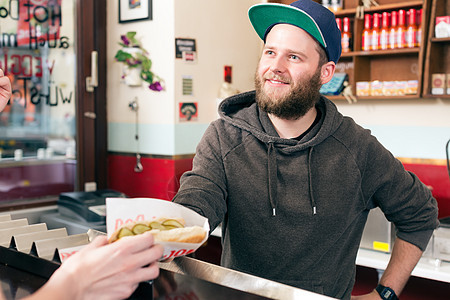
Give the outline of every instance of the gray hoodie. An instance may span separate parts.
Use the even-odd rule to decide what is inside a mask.
[[[397,236],[424,250],[433,231],[437,226],[437,204],[430,192],[415,175],[404,170],[402,164],[371,135],[369,131],[357,125],[351,118],[342,116],[332,102],[322,96],[316,107],[321,110],[321,118],[318,124],[300,140],[280,138],[265,112],[261,111],[255,103],[255,92],[248,92],[225,99],[219,109],[221,117],[209,126],[197,148],[193,163],[193,169],[182,176],[180,189],[173,201],[184,205],[207,217],[212,230],[222,222],[222,239],[223,249],[221,262],[223,266],[333,297],[349,299],[355,278],[355,259],[369,210],[380,206],[388,219],[394,223],[397,229]]]

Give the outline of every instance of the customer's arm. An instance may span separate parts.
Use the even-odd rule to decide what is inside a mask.
[[[149,232],[136,236],[123,238],[109,245],[105,236],[98,237],[91,243],[65,261],[44,286],[35,293],[25,299],[29,300],[52,299],[124,299],[130,296],[141,282],[156,278],[159,274],[158,259],[162,258],[163,248],[159,245],[154,245],[153,237]]]
[[[0,71],[0,113],[6,105],[8,101],[10,98],[12,90],[10,81],[8,77],[4,76],[3,70],[1,68]]]

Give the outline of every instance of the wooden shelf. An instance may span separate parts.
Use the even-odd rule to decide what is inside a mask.
[[[427,98],[432,98],[439,99],[437,98],[444,99],[450,99],[450,95],[448,94],[441,95],[427,94],[422,95]]]
[[[420,0],[416,1],[406,1],[398,3],[380,4],[379,6],[375,6],[368,8],[364,8],[364,12],[367,13],[372,13],[381,11],[385,11],[396,10],[406,8],[412,8],[421,7],[424,3],[424,1]],[[356,8],[345,8],[334,13],[338,17],[342,17],[354,15],[356,14]],[[378,1],[381,2],[383,1]]]
[[[419,47],[415,47],[413,48],[404,48],[389,50],[382,50],[362,51],[354,51],[353,54],[355,56],[367,56],[388,55],[396,55],[413,54],[417,54],[421,51]]]
[[[450,38],[438,38],[434,37],[435,33],[435,17],[449,15],[450,13],[450,0],[430,0],[432,1],[429,26],[429,30],[427,38],[428,42],[426,46],[426,53],[423,76],[423,93],[424,97],[447,99],[450,99],[450,95],[431,95],[432,83],[432,74],[439,73],[450,74]]]
[[[382,100],[380,101],[387,100],[385,101],[392,100],[404,100],[419,99],[419,95],[415,94],[415,95],[394,96],[354,96],[356,97],[358,101],[373,100]],[[329,96],[325,95],[329,100],[334,101],[347,101],[347,99],[343,96],[339,95],[335,96]]]
[[[333,13],[336,15],[336,17],[340,17],[351,16],[356,14],[356,10],[355,8],[352,8],[348,9],[343,9],[339,11]]]
[[[398,55],[413,54],[417,54],[421,51],[419,47],[415,47],[413,48],[404,48],[389,50],[379,50],[363,51],[359,51],[343,52],[340,57],[347,57],[364,56],[368,56],[389,55]]]
[[[423,6],[425,1],[424,1],[418,0],[420,1],[406,1],[402,2],[398,1],[398,3],[385,4],[381,4],[378,6],[376,6],[369,8],[364,9],[364,11],[368,13],[372,13],[382,11],[386,11],[397,10],[407,8],[415,8]],[[382,1],[377,1],[380,2]]]
[[[362,35],[364,28],[364,19],[356,18],[357,5],[361,2],[354,0],[344,0],[344,10],[337,12],[336,17],[349,16],[352,30],[352,49],[353,51],[342,53],[341,58],[337,65],[337,72],[347,73],[349,77],[349,83],[352,87],[353,94],[356,95],[356,83],[363,81],[371,82],[376,80],[380,81],[417,80],[418,84],[418,92],[416,95],[398,96],[356,97],[360,100],[365,100],[406,99],[419,99],[422,93],[424,59],[426,50],[425,46],[427,41],[431,0],[416,0],[412,1],[392,0],[378,0],[379,6],[364,9],[364,14],[369,14],[394,11],[395,10],[414,8],[415,9],[423,9],[421,24],[422,35],[419,47],[394,49],[390,50],[383,50],[361,51]],[[337,96],[336,100],[345,100],[345,98]]]
[[[434,37],[430,39],[431,42],[436,43],[446,43],[450,42],[450,37],[446,38],[436,38]]]

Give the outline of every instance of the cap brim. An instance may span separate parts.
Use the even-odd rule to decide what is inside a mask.
[[[316,23],[306,12],[292,6],[274,3],[263,3],[254,5],[248,11],[249,18],[255,30],[260,38],[264,40],[267,29],[274,24],[285,23],[296,26],[306,31],[314,38],[325,48],[327,47],[321,31]]]

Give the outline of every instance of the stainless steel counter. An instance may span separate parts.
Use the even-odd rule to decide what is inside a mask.
[[[168,263],[160,263],[161,275],[152,283],[142,283],[130,299],[159,299],[242,299],[325,299],[331,298],[255,276],[232,270],[189,257],[179,257]],[[73,235],[52,239],[55,243],[44,249],[49,248],[51,253],[56,252],[52,261],[46,256],[41,257],[43,246],[42,242],[46,242],[50,239],[27,241],[32,244],[30,251],[19,251],[23,235],[8,237],[11,242],[0,247],[0,286],[5,293],[6,299],[19,299],[35,291],[42,286],[55,270],[59,267],[58,254],[59,247],[70,247],[69,245],[61,246],[56,246],[56,242],[77,237]],[[0,223],[11,225],[11,216],[2,215],[6,218],[0,218]],[[87,234],[90,240],[97,234],[105,234],[91,229]],[[38,232],[38,236],[46,234],[46,230]],[[33,219],[31,214],[25,214],[27,218]],[[6,229],[7,233],[11,233],[11,229]],[[169,290],[164,287],[172,286]],[[23,226],[28,228],[33,226]]]
[[[292,299],[333,299],[328,297],[300,289],[262,278],[244,273],[232,270],[191,258],[187,257],[179,257],[168,263],[160,263],[160,268],[178,274],[186,275],[190,278],[196,278],[203,281],[252,294],[271,299],[281,299],[285,300]],[[219,299],[214,297],[198,298],[201,299]],[[196,284],[191,286],[194,291],[196,288]],[[202,293],[201,288],[198,293]],[[233,299],[231,298],[223,298],[226,299]]]

